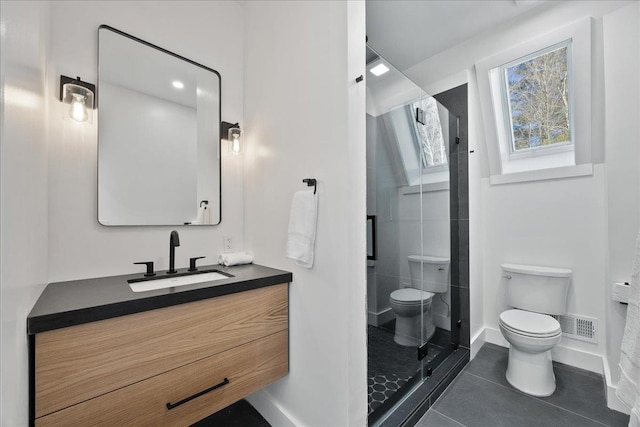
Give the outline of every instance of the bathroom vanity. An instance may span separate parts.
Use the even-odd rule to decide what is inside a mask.
[[[208,266],[202,269],[216,269],[227,277],[220,280],[134,293],[126,280],[140,278],[140,274],[53,283],[46,287],[27,319],[30,353],[30,420],[32,425],[190,425],[288,374],[288,284],[292,278],[291,273],[251,264],[236,267]]]

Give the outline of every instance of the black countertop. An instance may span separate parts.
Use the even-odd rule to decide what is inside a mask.
[[[214,269],[234,276],[227,279],[150,291],[138,292],[132,291],[127,280],[142,278],[143,274],[134,274],[52,283],[45,288],[27,318],[27,331],[30,335],[42,332],[106,319],[230,294],[292,281],[292,273],[254,264],[240,266],[226,267],[218,265],[199,266],[199,270]],[[162,272],[158,272],[158,276],[166,276]],[[186,272],[185,268],[178,273]]]

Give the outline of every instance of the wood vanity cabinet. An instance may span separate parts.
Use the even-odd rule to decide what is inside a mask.
[[[287,374],[288,370],[288,284],[280,284],[182,304],[39,333],[35,334],[33,377],[35,426],[88,425],[122,426],[127,425],[189,425],[225,407]]]

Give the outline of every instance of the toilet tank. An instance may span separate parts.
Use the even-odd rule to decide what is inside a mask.
[[[428,292],[439,293],[444,293],[448,291],[449,277],[449,270],[450,262],[449,258],[430,256],[410,255],[408,258],[410,274],[412,281],[412,288],[421,289]],[[422,287],[420,283],[421,277],[421,265],[424,273],[422,278],[424,282]]]
[[[502,264],[503,277],[506,282],[506,288],[507,304],[512,307],[524,310],[546,314],[565,315],[568,290],[572,274],[572,270],[564,268],[509,264]]]

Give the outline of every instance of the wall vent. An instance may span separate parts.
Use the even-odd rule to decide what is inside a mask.
[[[590,342],[597,343],[597,319],[591,317],[575,315],[576,314],[567,314],[565,315],[552,315],[560,324],[563,335],[576,339]]]

